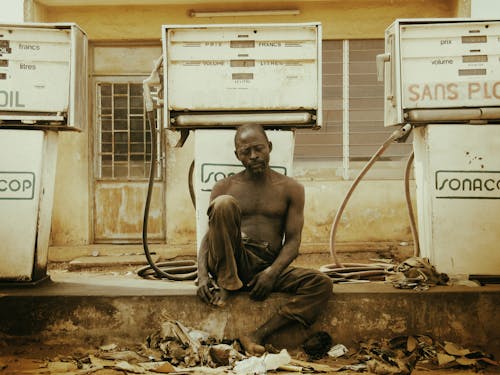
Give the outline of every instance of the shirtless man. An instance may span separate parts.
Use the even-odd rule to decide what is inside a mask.
[[[328,277],[316,270],[293,267],[289,265],[298,255],[304,219],[304,187],[295,180],[270,169],[269,162],[272,145],[261,126],[249,124],[238,128],[235,137],[235,155],[246,169],[220,181],[213,187],[208,210],[209,228],[201,243],[198,259],[198,296],[208,304],[223,305],[230,291],[249,290],[251,299],[260,300],[267,298],[272,291],[289,293],[293,295],[272,317],[255,331],[239,339],[249,354],[262,354],[265,350],[262,344],[267,336],[290,323],[295,322],[308,326],[314,322],[332,293],[332,283]],[[219,288],[215,288],[209,273]]]

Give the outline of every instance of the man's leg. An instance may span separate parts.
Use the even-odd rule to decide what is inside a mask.
[[[239,206],[237,202],[232,196],[226,195],[222,195],[215,198],[210,204],[207,213],[209,217],[209,227],[207,235],[208,249],[208,268],[221,290],[217,298],[217,304],[222,304],[227,297],[229,291],[239,290],[243,285],[238,275],[238,270],[235,257],[237,253],[241,252],[241,214]]]
[[[317,270],[295,267],[287,267],[280,276],[274,288],[274,291],[293,294],[289,301],[280,307],[278,313],[292,320],[296,320],[305,326],[310,326],[315,322],[318,316],[324,309],[333,291],[333,285],[331,279],[323,273]]]
[[[277,331],[287,325],[295,321],[277,313],[276,313],[267,321],[256,330],[252,333],[244,336],[240,338],[240,342],[247,352],[252,355],[259,355],[265,353],[265,348],[262,344],[267,337],[274,332]]]
[[[324,310],[324,306],[332,294],[332,283],[329,277],[318,271],[311,269],[288,267],[280,276],[273,290],[279,292],[283,292],[293,294],[289,302],[280,307],[277,313],[255,331],[251,334],[241,339],[242,344],[249,353],[254,354],[262,354],[265,350],[262,344],[269,335],[289,324],[298,322],[305,326],[309,326],[313,324],[320,312]]]

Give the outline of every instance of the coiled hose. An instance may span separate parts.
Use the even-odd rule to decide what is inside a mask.
[[[332,259],[334,263],[321,266],[320,271],[330,276],[334,282],[353,280],[379,280],[383,279],[393,265],[385,263],[374,263],[370,264],[356,263],[341,263],[337,256],[335,246],[335,238],[338,226],[344,210],[350,197],[361,180],[372,166],[389,146],[393,142],[399,139],[407,137],[411,129],[411,125],[407,124],[393,132],[388,139],[384,142],[370,159],[353,182],[345,196],[336,214],[330,231],[329,250]],[[409,189],[409,173],[413,157],[412,151],[406,165],[405,172],[405,193],[414,243],[414,254],[418,255],[418,242]]]

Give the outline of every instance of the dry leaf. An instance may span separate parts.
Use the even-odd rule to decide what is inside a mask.
[[[457,358],[456,361],[459,364],[465,366],[469,366],[476,365],[477,361],[476,359],[472,359],[464,357],[459,357],[461,358]]]
[[[464,349],[455,344],[451,342],[445,342],[444,349],[448,354],[458,356],[464,356],[470,353],[470,350],[466,349]]]
[[[158,367],[150,370],[153,372],[162,373],[172,373],[176,372],[174,366],[167,362],[165,362],[165,363]]]
[[[408,336],[407,343],[407,351],[412,352],[416,349],[418,345],[418,341],[412,336]]]
[[[441,353],[437,353],[437,357],[439,366],[441,366],[449,363],[454,361],[456,357]]]

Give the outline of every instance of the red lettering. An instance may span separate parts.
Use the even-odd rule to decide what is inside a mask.
[[[441,99],[444,100],[446,95],[445,94],[445,88],[444,84],[439,83],[435,85],[434,90],[434,99],[437,100]]]
[[[410,95],[409,100],[414,101],[418,101],[420,97],[419,94],[418,89],[419,85],[415,84],[413,84],[409,86],[408,89],[413,96],[411,96]]]
[[[486,82],[483,83],[484,93],[484,98],[486,99],[490,99],[493,97],[489,94],[488,89],[488,83]]]
[[[496,99],[500,99],[500,81],[497,81],[493,86],[493,95]],[[497,90],[498,88],[498,92]]]
[[[430,89],[429,85],[426,84],[422,93],[422,98],[420,99],[424,100],[427,95],[428,97],[429,98],[427,99],[432,100],[431,90]]]
[[[450,83],[446,86],[447,88],[448,94],[447,99],[450,100],[456,100],[458,99],[457,84],[455,83]]]
[[[473,94],[479,92],[481,88],[479,83],[475,82],[470,82],[468,86],[468,98],[471,99],[472,99]]]

